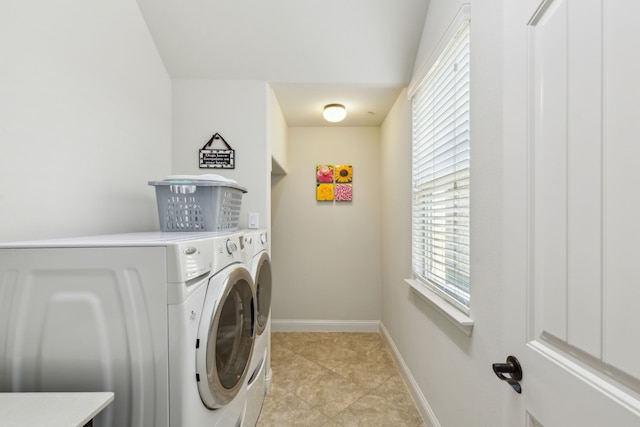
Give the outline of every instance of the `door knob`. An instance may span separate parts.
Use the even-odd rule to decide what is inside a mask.
[[[493,363],[493,370],[500,380],[506,381],[516,392],[520,394],[523,391],[519,382],[522,378],[522,370],[518,359],[514,356],[509,355],[506,360],[506,363]]]

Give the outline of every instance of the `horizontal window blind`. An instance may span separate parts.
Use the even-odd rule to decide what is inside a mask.
[[[470,246],[469,213],[470,187],[469,50],[469,24],[466,20],[461,28],[454,36],[419,86],[412,98],[413,156],[412,170],[413,178],[412,222],[412,263],[414,275],[466,309],[470,306]]]

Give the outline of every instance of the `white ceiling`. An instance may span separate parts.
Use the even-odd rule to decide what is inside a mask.
[[[271,84],[289,126],[379,126],[403,87],[409,83],[429,0],[137,0],[159,52],[172,79],[261,80]],[[329,103],[342,103],[347,107],[348,117],[339,124],[330,124],[321,118],[322,107]]]

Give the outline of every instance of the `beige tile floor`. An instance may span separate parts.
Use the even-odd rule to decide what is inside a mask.
[[[386,345],[378,333],[313,333],[281,332],[272,334],[272,353],[271,362],[273,375],[271,393],[266,396],[257,427],[321,427],[350,426],[418,427],[425,426],[397,369]]]

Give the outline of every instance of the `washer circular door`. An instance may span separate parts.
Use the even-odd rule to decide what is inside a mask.
[[[254,263],[254,271],[256,294],[257,318],[256,323],[258,335],[262,334],[266,326],[270,310],[271,302],[272,280],[269,254],[264,250],[259,256],[257,262]]]
[[[247,269],[240,265],[233,265],[223,270],[210,279],[200,322],[196,347],[196,378],[201,399],[205,406],[211,409],[219,408],[230,402],[239,392],[249,368],[254,342],[253,338],[255,317],[251,275]]]

